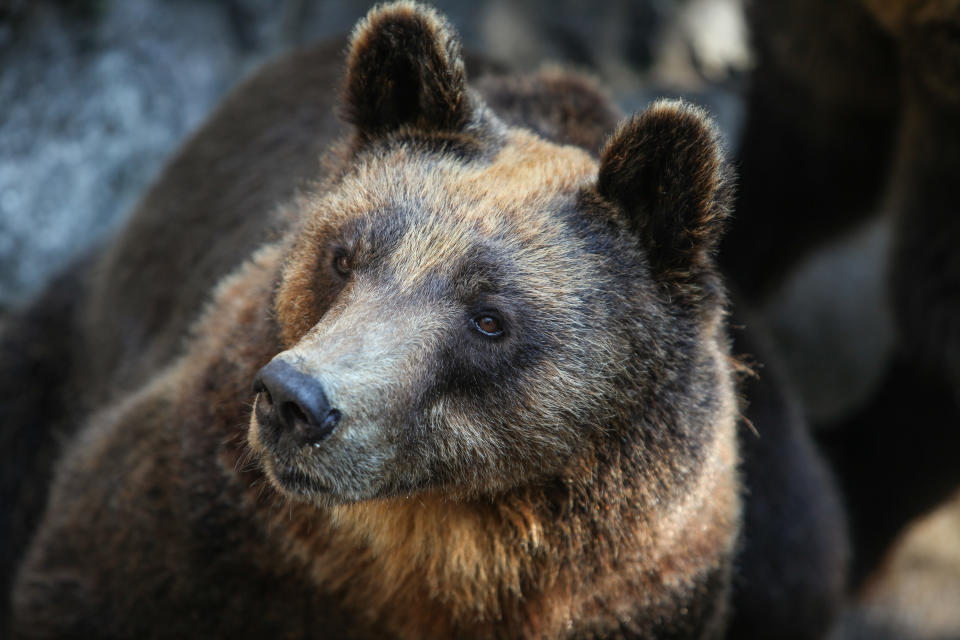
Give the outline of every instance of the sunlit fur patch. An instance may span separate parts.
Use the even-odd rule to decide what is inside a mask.
[[[440,163],[431,169],[436,177],[428,181],[430,191],[411,194],[410,201],[422,203],[422,210],[435,213],[410,230],[391,259],[405,285],[412,285],[425,274],[468,253],[479,236],[494,237],[515,250],[520,264],[524,264],[524,253],[535,253],[543,270],[539,273],[524,273],[524,287],[549,295],[557,284],[547,266],[559,262],[569,250],[559,242],[564,238],[555,216],[557,208],[595,178],[596,166],[586,153],[572,147],[558,147],[520,130],[511,133],[508,143],[490,164],[467,165]]]

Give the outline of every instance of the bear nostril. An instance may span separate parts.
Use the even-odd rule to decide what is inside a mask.
[[[302,424],[309,424],[309,420],[300,407],[296,404],[292,402],[284,402],[280,409],[281,418],[285,425],[292,425],[298,427]]]
[[[321,424],[321,428],[328,431],[332,431],[336,427],[340,420],[342,414],[336,409],[331,409]]]
[[[316,378],[302,372],[283,360],[275,359],[262,368],[256,376],[253,386],[254,391],[261,394],[262,403],[258,403],[258,418],[269,424],[277,437],[294,438],[298,444],[316,444],[327,437],[337,426],[341,418],[340,412],[330,407],[322,385]]]
[[[263,410],[271,410],[273,403],[272,397],[268,391],[265,389],[260,392],[260,404]]]
[[[311,444],[316,447],[323,440],[334,430],[340,419],[340,411],[331,408],[319,423],[309,419],[299,406],[288,403],[283,408],[286,425],[293,425],[292,429],[305,444]]]

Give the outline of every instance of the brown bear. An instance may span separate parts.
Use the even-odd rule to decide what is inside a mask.
[[[692,107],[662,103],[620,125],[597,161],[580,148],[556,144],[499,120],[467,86],[456,39],[433,11],[402,2],[373,11],[351,38],[344,107],[355,131],[326,183],[288,204],[293,229],[260,249],[219,287],[184,356],[135,392],[99,412],[69,445],[54,482],[49,506],[19,576],[14,596],[14,632],[25,637],[343,636],[440,637],[572,636],[717,637],[722,631],[739,516],[733,375],[724,323],[724,295],[710,257],[727,210],[729,180],[716,137],[701,113]]]
[[[842,547],[821,469],[796,418],[760,425],[742,472],[748,476],[747,535],[737,543],[741,525],[734,376],[725,325],[725,296],[711,259],[731,198],[729,173],[710,122],[694,107],[664,102],[627,121],[603,144],[619,116],[606,98],[586,80],[551,70],[531,77],[489,76],[468,87],[457,40],[441,17],[404,2],[373,11],[352,35],[342,109],[351,127],[332,148],[339,126],[332,116],[335,46],[310,50],[270,66],[239,90],[174,160],[116,242],[91,268],[80,310],[71,309],[72,382],[96,413],[75,437],[67,433],[48,507],[17,579],[14,628],[18,636],[335,637],[720,637],[730,601],[748,597],[768,629],[812,638],[828,624],[842,580]],[[186,328],[216,282],[215,296],[181,349]],[[40,429],[20,429],[25,443],[54,437]],[[31,468],[48,469],[47,456],[36,456]]]

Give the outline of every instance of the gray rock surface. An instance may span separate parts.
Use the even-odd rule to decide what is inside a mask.
[[[87,18],[43,2],[33,6],[7,36],[0,54],[0,257],[0,303],[9,304],[24,297],[75,255],[103,236],[130,207],[175,144],[202,119],[239,71],[231,35],[212,4],[171,3],[170,11],[156,12],[149,2],[117,2],[101,15]]]

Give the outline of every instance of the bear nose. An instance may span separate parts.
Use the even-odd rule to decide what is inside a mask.
[[[275,359],[262,368],[256,375],[253,389],[255,393],[265,393],[267,397],[258,402],[258,419],[264,418],[274,429],[279,431],[278,436],[294,436],[300,444],[316,444],[330,435],[339,422],[341,415],[337,409],[331,408],[320,382],[313,377],[303,373],[285,361]]]

